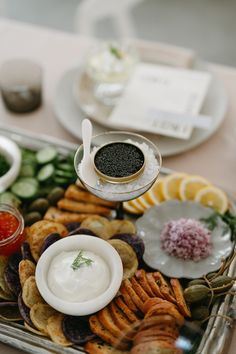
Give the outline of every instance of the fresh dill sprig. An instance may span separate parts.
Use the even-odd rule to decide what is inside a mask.
[[[92,263],[94,261],[88,258],[83,257],[83,251],[81,250],[80,249],[79,253],[74,260],[71,266],[71,267],[73,270],[77,270],[79,268],[83,265],[86,264],[84,265],[90,266]]]
[[[216,220],[221,219],[227,226],[227,230],[226,228],[225,232],[228,231],[229,228],[231,232],[231,240],[233,241],[235,240],[236,242],[236,216],[233,214],[228,210],[223,214],[221,214],[217,212],[213,212],[209,217],[199,219],[204,223],[205,223],[209,230],[213,231],[217,226],[218,225],[218,221]]]
[[[111,54],[112,54],[118,59],[122,59],[122,52],[117,48],[113,46],[110,46],[110,50]]]

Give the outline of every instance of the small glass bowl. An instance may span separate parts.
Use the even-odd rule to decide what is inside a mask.
[[[162,162],[161,155],[158,149],[151,141],[144,137],[135,133],[111,131],[97,135],[92,138],[91,147],[91,158],[93,158],[93,154],[96,154],[96,149],[106,144],[116,142],[125,142],[130,141],[131,143],[146,144],[147,147],[153,151],[157,164],[155,169],[152,174],[152,178],[148,180],[144,181],[145,170],[142,175],[134,181],[128,183],[114,184],[106,182],[98,178],[99,183],[97,183],[95,187],[90,185],[82,178],[79,167],[83,157],[83,144],[81,144],[77,151],[75,155],[74,162],[75,169],[79,179],[88,191],[97,196],[103,199],[111,201],[115,201],[120,202],[129,200],[134,199],[146,192],[153,185],[157,178],[161,168]],[[147,156],[146,159],[146,164],[145,168],[147,168]],[[106,185],[109,185],[109,188],[106,188]],[[132,185],[131,187],[131,183],[136,183]]]
[[[0,241],[0,254],[3,255],[8,256],[13,253],[17,252],[19,250],[24,238],[24,220],[18,209],[10,205],[2,203],[0,203],[0,213],[7,213],[11,214],[16,218],[18,222],[18,226],[16,230],[12,235],[5,239],[1,240]]]

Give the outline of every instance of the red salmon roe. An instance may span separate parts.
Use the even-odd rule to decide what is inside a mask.
[[[20,250],[20,246],[24,239],[24,221],[21,215],[17,209],[11,206],[6,204],[0,203],[0,255],[8,256]]]
[[[19,221],[14,215],[7,212],[0,212],[0,241],[1,241],[8,238],[15,233],[19,225]]]

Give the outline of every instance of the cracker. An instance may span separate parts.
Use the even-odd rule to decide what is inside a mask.
[[[146,273],[143,269],[140,269],[136,271],[135,276],[137,280],[142,287],[145,291],[150,297],[155,297],[156,295],[152,290],[148,282],[147,278]]]
[[[47,331],[52,341],[60,345],[65,347],[69,346],[73,344],[72,342],[68,341],[64,334],[62,330],[62,322],[64,317],[63,315],[58,313],[48,318],[47,323]]]
[[[114,300],[117,306],[126,316],[131,323],[136,323],[134,322],[138,321],[138,317],[136,315],[131,309],[123,300],[121,296],[118,297],[114,299],[116,300]]]
[[[94,216],[94,214],[83,214],[68,212],[63,211],[55,207],[50,207],[44,216],[44,220],[46,220],[58,222],[62,224],[65,224],[73,222],[79,222],[79,223],[86,219],[89,216]]]
[[[161,292],[165,299],[172,302],[176,304],[176,300],[174,296],[173,292],[171,288],[160,272],[155,272],[154,271],[153,276],[156,282],[158,282],[158,284],[160,288]]]
[[[163,294],[162,293],[158,284],[156,283],[152,273],[146,273],[146,275],[148,283],[150,286],[153,292],[156,296],[160,298],[164,298]]]
[[[22,297],[25,304],[27,306],[30,308],[32,308],[34,304],[40,303],[44,303],[44,301],[39,292],[36,283],[35,278],[34,276],[30,276],[25,282],[22,291]]]
[[[117,205],[114,202],[105,200],[93,195],[89,192],[76,186],[77,185],[70,185],[67,189],[65,193],[65,196],[67,199],[71,199],[76,201],[89,203],[101,205],[114,208]]]
[[[131,283],[134,290],[141,299],[144,302],[148,300],[149,298],[149,297],[145,291],[133,276],[130,280]]]
[[[108,215],[111,213],[111,209],[106,207],[95,204],[84,202],[79,202],[71,200],[72,199],[62,198],[57,204],[58,208],[64,210],[74,212],[82,213],[95,214],[104,215]]]
[[[23,289],[23,287],[25,282],[30,276],[35,275],[35,271],[36,267],[34,263],[31,261],[27,259],[20,261],[19,266],[19,274],[20,282]]]
[[[140,297],[137,294],[134,290],[131,283],[128,279],[126,279],[123,281],[123,285],[127,292],[130,296],[137,307],[143,314],[144,311],[144,304]]]
[[[181,314],[186,317],[191,317],[191,314],[190,310],[187,305],[185,299],[183,295],[183,290],[181,285],[178,279],[171,279],[170,282],[176,299],[178,308]]]
[[[92,315],[91,317],[90,315],[89,321],[91,330],[99,337],[112,346],[121,350],[126,350],[128,349],[128,345],[127,342],[122,341],[118,340],[117,339],[114,335],[103,326],[99,320],[97,315]]]

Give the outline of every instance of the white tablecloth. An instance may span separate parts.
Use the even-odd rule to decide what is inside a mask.
[[[5,21],[0,21],[0,64],[6,60],[13,57],[24,57],[32,59],[36,61],[42,65],[44,73],[43,94],[44,98],[44,102],[41,108],[31,114],[19,115],[15,115],[6,111],[2,103],[0,101],[0,123],[10,126],[15,126],[39,133],[44,133],[58,137],[69,141],[76,142],[76,140],[60,126],[52,110],[51,104],[57,83],[63,72],[78,64],[89,46],[89,40],[78,36],[21,24],[15,22]],[[211,64],[212,71],[222,80],[228,95],[229,101],[228,113],[222,125],[216,134],[207,141],[198,147],[188,152],[173,157],[165,158],[163,164],[165,167],[169,167],[179,171],[183,171],[204,176],[213,182],[236,193],[236,185],[235,181],[236,173],[236,102],[235,98],[236,88],[236,69]],[[21,352],[17,350],[4,345],[0,343],[0,352],[6,354],[15,354]],[[228,353],[231,354],[235,353],[236,341],[236,330]]]

